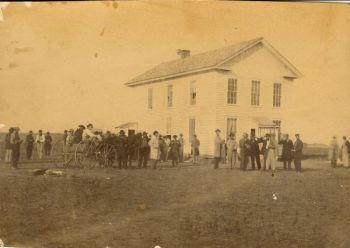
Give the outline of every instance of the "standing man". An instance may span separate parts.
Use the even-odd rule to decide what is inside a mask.
[[[301,161],[302,157],[303,143],[300,139],[300,135],[298,134],[295,135],[296,139],[296,140],[294,144],[294,150],[293,148],[294,154],[294,164],[297,172],[301,173]]]
[[[199,152],[200,140],[198,139],[196,134],[194,134],[194,136],[191,142],[191,146],[193,158],[193,165],[198,164],[198,157],[200,153]]]
[[[282,158],[283,162],[284,170],[290,170],[291,168],[292,154],[293,146],[293,142],[289,139],[289,135],[287,134],[286,133],[285,139],[280,141],[279,144],[282,144]],[[288,168],[287,166],[288,164]]]
[[[127,166],[127,154],[126,156],[127,148],[127,138],[125,134],[124,130],[120,130],[119,135],[116,139],[117,160],[118,162],[119,169],[126,168]]]
[[[26,156],[29,161],[31,159],[34,146],[34,144],[35,140],[33,136],[33,132],[30,130],[28,135],[26,137]]]
[[[264,170],[269,170],[270,168],[272,169],[272,173],[274,173],[275,169],[275,152],[276,146],[273,136],[272,139],[270,134],[266,134],[265,137],[265,141],[264,139],[263,144],[262,151],[264,155]]]
[[[220,136],[220,132],[222,132],[218,129],[215,130],[216,135],[214,141],[214,169],[218,169],[219,167],[220,160],[221,156],[221,151],[222,147],[221,147],[223,142]]]
[[[259,170],[261,170],[260,152],[259,142],[260,143],[261,143],[260,140],[257,139],[254,133],[252,133],[251,136],[250,144],[251,146],[250,152],[251,158],[252,170],[255,170],[255,163],[256,161],[258,171]]]
[[[249,158],[249,150],[250,146],[248,138],[248,134],[247,133],[243,133],[242,139],[239,142],[240,154],[241,160],[240,167],[242,170],[246,170]]]
[[[346,168],[349,167],[349,157],[350,147],[350,143],[347,139],[346,136],[343,136],[343,142],[341,147],[342,155],[343,166]]]
[[[42,159],[43,155],[43,151],[45,140],[45,136],[43,134],[42,130],[40,130],[39,129],[38,134],[36,137],[36,141],[37,151],[39,159]]]
[[[181,163],[183,162],[184,150],[185,140],[184,142],[183,134],[181,133],[179,134],[179,138],[178,140],[180,143],[179,159],[180,164]]]
[[[132,132],[128,135],[127,140],[127,149],[126,154],[129,168],[130,167],[132,167],[132,161],[134,158],[134,157],[136,150],[136,146],[137,142],[135,134]]]
[[[12,159],[12,149],[11,140],[11,136],[14,131],[14,128],[10,127],[12,128],[9,128],[9,132],[6,134],[5,139],[5,163],[11,163]]]
[[[160,150],[159,135],[158,131],[154,131],[153,134],[153,136],[150,141],[150,156],[152,160],[154,160],[153,168],[155,169],[157,168],[157,164],[160,157]]]
[[[227,156],[228,162],[230,166],[231,169],[236,166],[237,156],[237,142],[235,139],[235,135],[232,133],[230,133],[229,139],[228,139],[226,144],[227,146]]]
[[[150,140],[146,132],[143,132],[140,144],[139,152],[139,156],[138,167],[141,168],[147,168],[147,165],[149,157],[150,150],[149,141]]]
[[[50,134],[50,132],[47,132],[45,136],[45,140],[44,147],[45,156],[49,156],[51,155],[52,143],[52,138]]]
[[[177,135],[173,135],[173,140],[171,141],[169,146],[170,148],[169,152],[171,156],[172,160],[172,167],[174,167],[178,165],[179,155],[180,148],[181,144],[180,143],[177,139]]]
[[[11,136],[12,155],[12,159],[11,163],[13,168],[18,169],[18,162],[20,158],[20,146],[23,141],[23,140],[20,139],[19,134],[19,129],[17,126],[12,133]]]

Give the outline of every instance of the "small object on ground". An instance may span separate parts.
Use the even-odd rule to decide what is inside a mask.
[[[34,176],[43,175],[46,173],[47,169],[35,169],[33,172],[33,174]]]
[[[112,179],[109,177],[104,178],[107,180],[108,180]]]
[[[59,176],[63,176],[63,172],[61,171],[48,169],[47,171],[46,169],[45,175]]]
[[[274,193],[273,196],[273,200],[277,200],[277,197]]]
[[[340,185],[341,188],[343,188],[343,185]]]

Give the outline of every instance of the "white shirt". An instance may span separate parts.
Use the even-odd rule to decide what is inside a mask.
[[[36,142],[39,143],[44,143],[45,141],[45,136],[43,135],[39,136],[41,135],[37,135],[36,138]]]
[[[96,135],[92,132],[93,131],[89,129],[85,129],[83,132],[83,140],[87,140],[91,138],[92,137],[98,137],[98,135]]]

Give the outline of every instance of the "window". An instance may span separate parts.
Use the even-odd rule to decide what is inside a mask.
[[[227,121],[227,131],[226,135],[228,140],[230,133],[232,133],[236,134],[237,130],[237,119],[235,118],[228,118]]]
[[[172,120],[171,117],[168,117],[166,121],[166,134],[169,135],[171,134],[171,124]]]
[[[237,102],[237,80],[235,79],[228,79],[228,84],[227,99],[227,103],[230,104],[236,104]]]
[[[281,91],[282,85],[279,83],[274,83],[273,88],[273,106],[276,107],[280,107],[281,105]]]
[[[251,105],[254,106],[259,106],[260,94],[260,81],[252,81],[251,88]]]
[[[153,90],[154,89],[150,88],[148,90],[148,109],[151,109],[149,110],[153,109]]]
[[[173,85],[168,85],[167,88],[167,93],[168,91],[167,96],[168,94],[167,105],[168,107],[172,107],[173,105]]]
[[[195,83],[193,80],[190,84],[190,104],[192,105],[196,105],[196,90]]]

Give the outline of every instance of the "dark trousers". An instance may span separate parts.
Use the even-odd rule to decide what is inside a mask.
[[[260,155],[258,154],[253,154],[252,153],[251,158],[252,169],[255,170],[255,160],[256,162],[258,170],[262,169],[261,168]]]
[[[31,159],[33,151],[33,145],[27,145],[26,150],[26,155],[27,159]]]
[[[219,168],[220,158],[221,157],[215,157],[214,160],[214,169],[218,169]]]
[[[127,166],[127,155],[125,151],[117,151],[117,157],[118,165],[121,170],[122,167],[126,168]]]
[[[135,149],[128,149],[127,154],[127,158],[129,166],[131,166],[132,162],[132,161],[134,158],[135,153]]]
[[[241,162],[240,166],[242,170],[247,170],[247,166],[249,161],[249,157],[251,156],[248,155],[243,155],[241,158]]]
[[[283,164],[285,171],[286,169],[290,170],[291,168],[291,159],[283,159]]]
[[[301,158],[295,158],[294,161],[295,168],[297,172],[301,172]]]
[[[51,144],[45,144],[44,147],[44,153],[47,157],[48,156],[51,154],[51,148],[52,148]]]
[[[146,149],[143,148],[139,150],[139,154],[138,167],[141,168],[141,166],[144,168],[148,167],[147,166],[148,161],[149,157],[149,149],[146,148]]]
[[[17,168],[18,168],[18,163],[20,156],[20,148],[19,144],[15,144],[17,145],[13,145],[12,152],[12,158],[11,163],[12,167]]]

